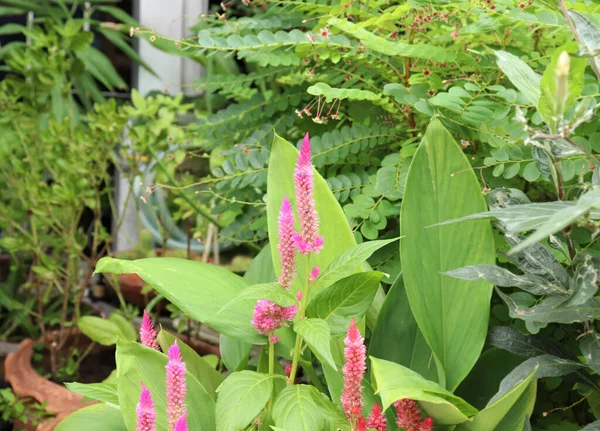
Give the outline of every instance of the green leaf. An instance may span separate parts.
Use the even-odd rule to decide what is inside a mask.
[[[375,187],[382,195],[391,200],[397,200],[403,197],[406,180],[412,157],[401,157],[400,154],[395,154],[398,156],[395,164],[391,166],[384,166],[377,171],[376,182]]]
[[[79,329],[85,335],[93,341],[103,345],[108,346],[116,344],[119,338],[126,341],[134,341],[137,337],[137,334],[133,340],[130,339],[128,334],[124,333],[118,325],[113,321],[97,317],[89,316],[83,316],[76,322]]]
[[[141,391],[141,382],[143,382],[150,391],[154,402],[157,415],[157,431],[167,431],[166,404],[166,376],[165,367],[168,361],[168,357],[164,354],[136,343],[127,342],[119,340],[117,344],[116,360],[117,364],[117,382],[119,403],[128,431],[136,430],[136,409]],[[186,375],[187,392],[186,404],[194,407],[188,409],[187,418],[190,429],[201,431],[215,431],[215,403],[208,393],[192,374],[188,371]]]
[[[600,431],[600,421],[596,421],[586,426],[579,431]]]
[[[100,27],[97,30],[116,46],[131,59],[153,75],[157,77],[159,76],[156,73],[142,58],[134,48],[127,43],[124,39],[122,34],[116,31]]]
[[[65,385],[69,391],[82,395],[90,399],[100,401],[115,406],[119,405],[117,388],[116,384],[99,383],[85,384],[74,382],[69,383],[65,383]]]
[[[558,106],[556,102],[557,81],[556,70],[558,59],[561,53],[565,51],[572,54],[578,53],[579,49],[577,43],[573,42],[557,48],[541,79],[541,96],[537,108],[546,121],[552,128],[556,128],[556,119],[558,118],[573,105],[580,95],[584,85],[584,74],[587,62],[584,58],[570,57],[570,63],[569,74],[567,79],[568,85],[568,90],[567,95],[562,106]]]
[[[532,106],[538,106],[541,94],[540,87],[541,77],[532,70],[526,63],[516,56],[507,52],[499,50],[495,52],[497,59],[497,63],[500,68],[513,84],[527,99]]]
[[[600,338],[597,333],[594,332],[588,335],[587,335],[581,339],[580,346],[581,351],[587,363],[596,373],[600,373]]]
[[[497,398],[477,414],[469,421],[459,425],[455,431],[495,431],[497,427],[518,401],[531,383],[538,369],[534,369],[528,376],[514,385],[509,391],[505,392],[502,396]],[[523,412],[523,416],[516,420],[522,423],[525,419],[525,412]]]
[[[252,371],[243,371],[233,373],[224,381],[217,391],[218,395],[216,407],[217,431],[238,431],[245,428],[262,410],[269,399],[273,390],[273,376],[259,373]]]
[[[409,398],[418,402],[425,415],[433,417],[435,425],[454,425],[464,422],[471,416],[477,413],[477,410],[460,398],[454,395],[436,383],[427,380],[412,370],[395,363],[371,357],[372,373],[376,383],[376,393],[380,395],[384,411],[395,401],[405,398]]]
[[[323,430],[325,425],[325,419],[322,411],[317,401],[320,396],[318,392],[314,387],[305,385],[292,385],[286,387],[277,397],[274,402],[272,415],[276,425],[277,426],[287,431]]]
[[[487,343],[491,345],[508,351],[518,356],[530,358],[545,354],[549,354],[567,359],[577,359],[574,355],[559,344],[553,341],[542,338],[524,334],[516,329],[509,327],[492,327],[488,334]]]
[[[352,318],[359,320],[364,316],[372,302],[378,288],[382,273],[372,271],[352,275],[336,282],[335,284],[320,292],[310,301],[306,311],[308,316],[314,318],[325,320],[331,329],[331,336],[335,338],[345,334]]]
[[[116,312],[112,312],[109,317],[108,320],[114,323],[119,329],[122,335],[123,336],[119,337],[126,341],[137,341],[138,337],[138,333],[136,329],[130,321],[120,314]]]
[[[581,14],[570,9],[568,12],[573,22],[582,42],[583,47],[588,54],[593,56],[589,61],[595,63],[597,69],[600,69],[600,59],[598,53],[600,50],[600,30],[597,25]]]
[[[231,301],[223,306],[219,313],[223,312],[230,308],[240,301],[243,300],[250,300],[246,303],[252,302],[252,309],[257,300],[266,300],[271,301],[279,305],[288,307],[297,303],[297,299],[289,292],[285,290],[277,283],[267,283],[250,286],[243,290]]]
[[[332,193],[325,180],[315,170],[314,175],[314,191],[315,207],[318,214],[320,234],[324,236],[324,248],[315,256],[311,256],[310,268],[307,269],[307,259],[299,255],[297,273],[302,275],[307,274],[309,270],[318,265],[321,269],[326,268],[336,257],[349,248],[356,245],[354,237],[342,209]],[[267,211],[269,238],[274,266],[276,275],[280,274],[280,257],[278,249],[278,216],[284,196],[288,197],[295,209],[295,189],[293,177],[294,169],[299,153],[292,145],[277,135],[275,135],[269,162],[268,176]],[[301,289],[305,294],[306,282],[305,278],[301,276],[296,279],[290,291],[295,292]],[[321,288],[315,285],[311,289],[311,295],[316,294]],[[361,261],[352,267],[356,272],[360,271]]]
[[[56,426],[55,431],[70,431],[75,430],[98,431],[105,431],[109,429],[112,431],[126,431],[127,429],[123,420],[121,411],[107,404],[101,403],[85,407],[72,413],[64,419]]]
[[[456,142],[438,120],[433,120],[425,132],[425,136],[414,157],[408,176],[400,217],[402,238],[400,250],[404,281],[410,305],[418,325],[434,354],[438,367],[438,380],[450,390],[454,390],[476,362],[483,347],[487,330],[492,286],[485,281],[469,282],[445,276],[443,272],[473,264],[491,264],[495,262],[495,246],[489,224],[476,222],[467,226],[458,225],[429,227],[436,224],[486,209],[480,186],[468,160]]]
[[[573,280],[572,290],[572,295],[567,304],[570,306],[577,306],[582,305],[595,296],[598,289],[598,272],[593,263],[591,255],[585,255],[582,262],[577,267]]]
[[[216,369],[204,359],[193,349],[176,337],[165,330],[161,330],[157,336],[157,340],[163,352],[168,352],[168,350],[173,344],[177,340],[181,353],[183,359],[186,364],[187,369],[198,381],[204,388],[212,398],[216,400],[216,388],[222,383],[223,379]]]
[[[398,240],[398,238],[392,238],[394,239],[369,241],[354,246],[346,250],[333,260],[329,265],[320,275],[315,284],[314,288],[324,288],[351,274],[361,267],[366,260],[376,251],[385,246],[393,242]]]
[[[545,223],[538,227],[536,231],[525,240],[511,250],[510,253],[515,253],[565,228],[579,219],[588,213],[593,209],[600,209],[600,190],[591,190],[582,195],[574,206],[567,207],[553,214]]]
[[[222,333],[252,343],[265,344],[266,339],[258,334],[250,322],[252,318],[252,309],[247,307],[247,301],[239,301],[238,306],[228,308],[225,312],[218,313],[223,306],[235,298],[241,290],[248,286],[248,282],[242,278],[221,267],[184,259],[162,257],[128,261],[111,258],[104,258],[99,261],[96,267],[96,272],[101,273],[124,274],[138,274],[143,280],[189,316],[204,323]]]
[[[127,87],[126,83],[122,79],[105,55],[92,46],[89,46],[84,49],[76,52],[77,57],[84,63],[87,71],[109,89],[120,88],[122,89]]]
[[[435,380],[437,376],[436,370],[431,351],[424,338],[411,311],[401,275],[399,276],[388,292],[376,322],[371,338],[368,349],[369,356],[386,360],[400,364],[418,373],[428,380]]]
[[[303,337],[315,354],[323,361],[329,364],[333,369],[337,369],[332,355],[330,342],[331,334],[328,323],[324,320],[316,318],[305,318],[294,324],[294,331]]]

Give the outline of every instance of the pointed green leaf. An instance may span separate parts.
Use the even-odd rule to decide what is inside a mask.
[[[540,87],[541,77],[536,73],[522,60],[518,57],[507,52],[499,50],[495,51],[498,65],[516,88],[524,95],[533,106],[538,106],[541,94]]]
[[[223,306],[223,307],[218,313],[225,312],[230,308],[236,305],[239,301],[246,300],[253,307],[252,303],[256,303],[257,300],[266,300],[271,301],[279,305],[288,307],[297,303],[297,298],[289,292],[285,290],[277,283],[266,283],[250,286],[241,291],[234,299]]]
[[[118,398],[117,385],[115,384],[102,383],[86,384],[73,382],[71,383],[65,383],[65,386],[72,392],[80,394],[90,399],[100,401],[117,407],[119,403]]]
[[[245,428],[261,411],[269,399],[273,388],[273,376],[259,373],[252,371],[242,371],[231,374],[222,384],[217,391],[218,393],[218,398],[216,406],[217,431],[238,431]]]
[[[75,430],[98,431],[105,431],[109,429],[112,431],[126,431],[127,429],[123,420],[121,410],[104,403],[100,403],[85,407],[72,413],[64,419],[56,426],[55,431],[70,431]]]
[[[323,430],[325,424],[325,420],[322,409],[318,404],[319,393],[314,387],[305,385],[293,385],[285,388],[277,397],[274,402],[272,415],[276,425],[281,428],[287,431]]]
[[[401,232],[403,236],[400,249],[404,282],[412,311],[425,339],[434,353],[438,366],[438,378],[442,385],[453,391],[474,365],[483,347],[487,330],[492,286],[484,280],[472,282],[452,278],[442,274],[447,271],[475,264],[493,264],[495,260],[495,246],[489,222],[479,221],[464,225],[457,224],[431,227],[444,221],[483,211],[487,208],[479,184],[469,162],[457,143],[438,120],[433,120],[427,129],[423,140],[414,156],[408,176],[401,212]]]
[[[318,318],[305,318],[294,324],[294,330],[297,334],[301,335],[315,353],[322,360],[328,363],[332,368],[337,369],[331,353],[331,347],[330,343],[331,335],[330,329],[326,321]]]

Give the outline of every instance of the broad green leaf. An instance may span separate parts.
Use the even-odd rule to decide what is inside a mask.
[[[329,265],[320,275],[315,284],[314,288],[324,288],[353,273],[358,268],[377,250],[397,240],[398,238],[393,239],[369,241],[355,246],[346,250],[333,260]]]
[[[586,426],[579,431],[600,431],[600,421],[596,421]]]
[[[556,126],[556,121],[564,112],[570,108],[580,95],[584,85],[584,73],[587,63],[586,59],[570,56],[570,66],[568,78],[568,91],[562,106],[558,106],[556,102],[557,81],[556,70],[558,58],[563,51],[573,54],[580,52],[577,43],[573,42],[557,48],[541,79],[541,96],[537,108],[540,113],[551,127],[554,130]]]
[[[216,431],[238,431],[245,428],[262,410],[270,397],[273,389],[273,376],[259,373],[252,371],[242,371],[233,373],[226,379],[218,389],[218,397],[216,407],[216,416],[217,420]]]
[[[518,287],[534,295],[538,295],[549,294],[547,295],[568,294],[567,290],[547,282],[543,278],[528,274],[522,275],[513,274],[505,268],[494,265],[482,264],[478,265],[471,265],[443,273],[446,275],[464,280],[476,280],[483,279],[496,286],[505,287]]]
[[[591,255],[586,255],[578,266],[573,279],[572,295],[567,304],[569,306],[579,306],[584,304],[595,295],[598,289],[598,271],[595,267]]]
[[[595,332],[587,335],[581,339],[580,344],[581,353],[582,353],[587,363],[596,373],[600,373],[600,339],[599,335]]]
[[[436,380],[437,376],[436,369],[430,348],[427,344],[415,320],[409,305],[407,295],[402,280],[402,276],[399,276],[388,292],[380,312],[370,340],[368,352],[369,356],[394,362],[404,366],[418,373],[428,380]]]
[[[513,318],[521,319],[527,322],[546,323],[563,323],[568,324],[576,322],[582,322],[600,318],[600,302],[594,298],[579,306],[565,306],[568,296],[557,296],[549,297],[533,307],[528,308],[520,307],[512,297],[505,294],[500,290],[496,288],[496,293],[507,303],[509,310],[509,315]]]
[[[168,359],[166,355],[137,343],[126,342],[119,340],[117,344],[116,360],[117,364],[117,382],[119,403],[128,431],[136,430],[136,408],[141,391],[141,382],[143,382],[150,391],[154,402],[157,415],[157,431],[167,431],[166,404],[166,374],[165,369]],[[204,388],[188,370],[186,374],[187,393],[186,404],[193,407],[188,410],[187,418],[190,429],[201,431],[215,431],[215,402]]]
[[[168,352],[168,350],[177,339],[183,360],[186,364],[187,369],[198,381],[204,388],[212,398],[216,400],[216,388],[222,383],[223,379],[216,369],[204,359],[194,350],[175,336],[162,329],[157,336],[157,340],[163,352]]]
[[[316,255],[311,256],[310,268],[307,268],[307,258],[303,255],[297,256],[298,262],[297,273],[299,275],[291,289],[294,293],[298,290],[306,291],[306,275],[310,269],[318,265],[322,270],[328,267],[332,261],[346,250],[356,245],[354,237],[342,209],[325,181],[319,173],[315,171],[314,180],[314,191],[315,207],[318,214],[320,234],[324,236],[324,248]],[[267,213],[271,251],[276,275],[280,274],[280,257],[278,249],[278,216],[284,196],[288,197],[296,210],[293,174],[299,153],[294,146],[277,135],[275,136],[270,155],[268,174]],[[361,270],[362,261],[350,268],[357,272]],[[314,285],[311,291],[311,295],[318,293],[320,287]]]
[[[516,403],[532,381],[538,369],[534,369],[528,376],[514,385],[509,391],[505,392],[502,396],[497,398],[468,421],[458,426],[455,431],[494,431]],[[519,421],[521,424],[525,419],[525,411]]]
[[[74,382],[69,383],[65,383],[65,386],[72,392],[80,394],[90,399],[100,401],[117,407],[119,403],[118,398],[117,385],[113,384],[101,383],[85,384]]]
[[[87,46],[85,49],[75,52],[76,56],[83,62],[87,71],[110,90],[117,88],[127,88],[126,84],[117,72],[112,64],[104,54],[92,46]]]
[[[500,68],[512,83],[527,99],[533,106],[538,106],[541,94],[540,87],[541,77],[537,74],[522,60],[516,56],[507,52],[499,50],[495,52],[497,59],[497,63]]]
[[[473,214],[439,223],[439,225],[443,225],[472,220],[490,219],[494,218],[500,221],[505,231],[515,233],[523,232],[537,229],[545,225],[552,217],[561,212],[570,212],[574,210],[576,203],[567,201],[558,201],[554,202],[537,203],[509,206],[505,208],[497,209]],[[592,209],[589,214],[590,218],[596,220],[600,220],[600,210],[596,210]]]
[[[485,281],[469,282],[442,275],[447,271],[475,264],[493,264],[495,260],[495,247],[490,225],[486,222],[477,222],[467,225],[429,226],[482,211],[486,208],[479,183],[466,157],[452,137],[438,120],[433,120],[428,127],[423,140],[414,156],[407,180],[400,218],[402,238],[400,250],[404,281],[411,309],[425,339],[433,351],[438,367],[438,378],[441,384],[453,391],[474,365],[483,347],[487,330],[492,286]]]
[[[435,425],[455,425],[463,422],[477,413],[476,409],[460,398],[454,395],[436,383],[425,379],[417,373],[407,368],[395,363],[371,357],[372,373],[375,383],[376,391],[381,397],[384,411],[395,401],[405,398],[409,398],[418,402],[425,415],[433,417]]]
[[[116,312],[112,312],[109,317],[108,320],[114,323],[120,330],[122,334],[121,338],[127,341],[137,341],[138,337],[138,333],[131,321],[130,321],[120,314]]]
[[[114,321],[92,316],[85,316],[78,319],[77,326],[82,333],[92,340],[100,344],[107,346],[116,344],[118,338],[127,341],[135,341],[136,337],[132,340],[129,337],[130,334],[124,333],[118,325]]]
[[[233,300],[223,306],[219,313],[225,312],[240,301],[245,300],[253,308],[257,300],[269,300],[279,305],[288,307],[297,303],[297,298],[289,292],[285,290],[277,283],[267,283],[250,286],[241,291]]]
[[[493,347],[483,352],[476,364],[469,374],[463,381],[454,393],[455,395],[459,396],[476,408],[480,410],[484,409],[490,400],[497,392],[501,381],[507,375],[517,366],[524,361],[524,359],[508,351]]]
[[[335,338],[345,334],[352,318],[359,320],[365,315],[377,291],[381,277],[384,275],[380,272],[370,271],[371,272],[358,273],[342,279],[331,286],[320,292],[311,300],[307,308],[307,315],[312,318],[317,318],[325,320],[331,329],[331,336]]]
[[[508,327],[498,327],[491,327],[486,342],[491,345],[498,348],[503,349],[519,356],[529,358],[536,357],[544,354],[548,354],[562,358],[575,360],[577,358],[569,351],[556,342],[536,336],[525,334],[514,328]]]
[[[75,430],[98,431],[104,431],[108,430],[115,431],[126,431],[127,429],[123,420],[121,410],[103,403],[87,406],[72,413],[64,419],[56,426],[55,431],[71,431]]]
[[[252,284],[260,284],[274,282],[277,278],[273,265],[273,262],[271,252],[271,248],[268,243],[253,259],[243,277]]]
[[[121,260],[107,257],[100,260],[95,268],[97,273],[129,274],[134,273],[139,275],[143,280],[189,316],[204,323],[222,333],[252,343],[265,344],[266,338],[258,334],[250,322],[252,318],[252,307],[248,307],[248,301],[239,301],[238,306],[230,307],[226,311],[219,313],[223,306],[234,299],[249,283],[242,278],[221,267],[189,260],[163,257],[142,259],[131,261]]]
[[[540,241],[545,238],[567,227],[594,209],[600,209],[600,190],[591,190],[582,195],[574,206],[570,206],[559,211],[554,214],[542,225],[537,228],[537,230],[524,241],[510,251],[510,253],[515,253],[530,245]]]
[[[331,335],[330,329],[328,323],[324,320],[316,318],[305,318],[294,324],[294,331],[303,337],[315,354],[323,361],[328,363],[332,368],[336,369],[336,366],[332,356],[330,343]]]
[[[527,387],[525,391],[497,426],[494,431],[524,431],[531,430],[525,425],[529,425],[529,418],[532,414],[536,399],[537,387],[537,381],[533,380]]]
[[[273,405],[272,415],[276,425],[281,428],[287,431],[323,430],[325,424],[325,419],[322,409],[315,400],[320,395],[314,387],[305,385],[292,385],[285,388],[277,397]]]

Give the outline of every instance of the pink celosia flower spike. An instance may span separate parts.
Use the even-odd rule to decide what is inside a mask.
[[[167,409],[168,421],[168,427],[169,431],[174,431],[177,421],[185,415],[186,409],[185,401],[186,391],[186,366],[182,359],[180,350],[176,340],[168,351],[168,356],[169,360],[166,366]]]
[[[157,333],[153,326],[152,321],[148,313],[144,309],[142,322],[140,330],[140,339],[143,346],[149,347],[156,350],[160,350],[156,340]]]
[[[295,239],[294,218],[292,206],[288,198],[284,197],[281,207],[278,222],[279,243],[278,248],[280,255],[281,271],[278,282],[285,290],[289,290],[294,280],[296,268],[295,249]]]
[[[344,340],[346,347],[344,350],[345,362],[342,370],[344,378],[344,386],[341,398],[343,410],[354,428],[362,416],[363,401],[362,394],[362,382],[366,367],[366,349],[364,345],[364,341],[356,325],[355,319],[353,319],[348,329],[346,338]]]
[[[361,417],[358,421],[356,428],[356,431],[367,431],[369,428],[366,422],[364,417]]]
[[[394,402],[394,405],[396,409],[397,416],[396,423],[398,427],[413,431],[431,431],[433,428],[433,419],[431,418],[422,419],[420,409],[417,403],[413,400],[405,398]]]
[[[273,335],[273,332],[283,326],[287,326],[287,322],[293,320],[297,312],[297,306],[293,305],[289,307],[282,307],[270,301],[264,300],[258,300],[254,310],[253,318],[251,322],[259,333],[269,336],[270,342],[274,343],[278,341],[278,337]]]
[[[378,431],[387,431],[387,421],[385,416],[383,413],[379,404],[375,403],[372,409],[367,422],[366,429],[372,429]]]
[[[140,396],[139,402],[136,409],[137,417],[137,424],[136,431],[156,431],[156,414],[154,408],[154,404],[150,392],[142,382],[142,390]]]
[[[187,421],[186,416],[186,414],[184,414],[177,422],[176,426],[174,431],[188,431]]]
[[[295,241],[300,253],[307,254],[311,252],[318,253],[323,247],[323,237],[319,235],[318,229],[319,225],[314,198],[314,177],[313,168],[311,160],[311,152],[309,136],[307,132],[304,138],[300,151],[294,174],[296,201],[301,229],[301,233],[295,235]]]

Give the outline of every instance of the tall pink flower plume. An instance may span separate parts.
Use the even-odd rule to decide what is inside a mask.
[[[278,282],[285,290],[289,290],[292,284],[296,274],[295,243],[295,239],[294,218],[292,206],[288,198],[284,196],[278,220],[278,225],[279,241],[278,248],[280,255],[281,271]]]
[[[420,408],[417,403],[413,400],[406,398],[393,402],[396,409],[397,415],[396,423],[398,427],[413,431],[431,431],[433,428],[433,419],[431,418],[422,419]]]
[[[184,414],[177,422],[176,426],[174,431],[188,431],[188,429],[186,415]]]
[[[154,405],[151,394],[144,384],[142,383],[142,389],[136,410],[137,416],[137,424],[136,431],[156,431],[156,414],[154,409]]]
[[[287,322],[293,320],[297,312],[297,306],[293,305],[289,307],[282,307],[270,301],[264,300],[258,300],[254,310],[253,318],[251,322],[259,333],[271,336],[270,342],[275,342],[279,339],[271,334],[275,331],[283,326],[287,326]]]
[[[180,350],[176,340],[168,351],[168,356],[169,360],[166,366],[167,409],[168,421],[168,427],[169,431],[174,431],[178,420],[184,416],[186,412],[185,395],[186,397],[186,366],[182,359]]]
[[[342,370],[344,378],[344,386],[341,398],[343,409],[350,423],[354,426],[362,416],[363,401],[362,394],[362,382],[366,368],[366,349],[364,345],[364,341],[356,325],[356,320],[353,319],[348,329],[346,338],[344,340],[346,347],[344,350],[345,362]]]
[[[154,329],[152,321],[148,313],[144,309],[142,322],[140,330],[140,339],[143,346],[149,347],[156,350],[160,350],[156,340],[157,334],[156,330]]]
[[[378,431],[387,431],[387,420],[381,409],[381,406],[377,403],[375,403],[372,409],[366,424],[366,429],[372,429]]]
[[[301,229],[301,233],[295,235],[295,241],[300,253],[307,254],[311,252],[318,253],[323,247],[323,237],[319,235],[318,229],[319,225],[314,198],[314,179],[313,168],[311,160],[311,152],[309,134],[307,133],[304,138],[300,151],[294,174],[296,201]]]

